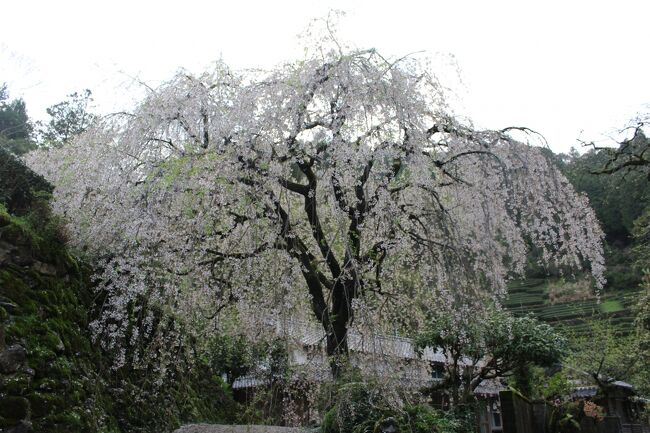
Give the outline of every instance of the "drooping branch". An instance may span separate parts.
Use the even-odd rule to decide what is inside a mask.
[[[650,149],[650,139],[647,138],[644,131],[647,125],[647,121],[639,121],[637,124],[625,130],[633,129],[632,137],[618,142],[618,148],[613,148],[597,146],[592,142],[583,144],[589,146],[598,151],[605,152],[609,156],[603,168],[592,171],[592,174],[612,174],[620,171],[637,169],[650,166],[650,158],[647,153]],[[650,179],[650,172],[648,172],[648,179]]]

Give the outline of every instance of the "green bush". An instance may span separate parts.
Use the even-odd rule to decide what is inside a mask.
[[[360,381],[358,375],[354,371],[345,377],[356,381],[337,383],[333,392],[332,407],[326,412],[321,425],[321,433],[372,433],[379,430],[379,425],[388,418],[394,418],[402,432],[401,424],[402,412],[387,394],[391,391],[383,389],[376,383]]]
[[[352,382],[338,386],[334,400],[334,404],[324,415],[321,425],[321,433],[378,433],[383,422],[389,421],[395,424],[402,433],[465,433],[474,431],[474,417],[471,411],[461,411],[457,413],[438,411],[425,404],[407,404],[398,408],[377,385],[365,382]]]
[[[401,418],[401,427],[400,431],[406,433],[429,433],[433,432],[442,433],[461,433],[473,431],[473,423],[467,429],[462,419],[458,418],[457,414],[450,412],[444,412],[436,410],[426,405],[415,405],[404,407],[404,413]]]
[[[549,423],[549,431],[560,433],[576,433],[580,431],[580,421],[583,416],[583,412],[582,408],[583,402],[580,401],[576,402],[568,402],[555,407],[551,415]]]
[[[362,382],[352,382],[341,386],[338,391],[337,398],[337,402],[334,408],[333,421],[331,422],[332,430],[323,433],[356,433],[368,431],[372,431],[376,422],[390,415],[392,411],[380,392],[378,388],[370,384]]]

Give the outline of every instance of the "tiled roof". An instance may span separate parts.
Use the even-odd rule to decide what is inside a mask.
[[[412,340],[405,337],[362,333],[355,328],[348,331],[348,346],[350,351],[354,352],[392,356],[403,359],[413,359],[417,358]],[[279,334],[292,339],[305,346],[314,347],[324,345],[326,336],[322,326],[318,323],[298,321],[277,322],[277,330]],[[445,362],[445,355],[440,351],[435,351],[429,347],[423,351],[421,360],[437,362]]]
[[[442,351],[425,348],[420,358],[416,353],[413,341],[404,337],[367,333],[363,333],[356,329],[350,329],[348,333],[348,346],[351,353],[366,356],[354,357],[353,362],[367,371],[382,375],[392,375],[405,385],[412,386],[423,386],[434,381],[426,367],[427,362],[446,363],[446,358]],[[323,364],[322,368],[310,372],[311,380],[322,381],[329,379],[329,370],[325,356],[314,356],[313,349],[323,350],[326,339],[325,333],[320,323],[293,320],[271,323],[277,334],[286,338],[302,349],[312,350],[311,356],[304,356],[294,360],[297,364],[312,363]],[[254,374],[236,379],[233,385],[234,389],[254,387],[267,383]],[[418,360],[424,361],[402,368],[396,368],[395,360],[401,361]]]
[[[633,385],[623,381],[615,381],[611,383],[611,384],[617,387],[625,388],[631,390],[633,390]]]
[[[572,397],[577,398],[589,398],[593,397],[597,394],[598,390],[598,386],[594,385],[583,385],[581,386],[576,386],[571,394]],[[612,381],[610,385],[633,393],[634,389],[632,385],[626,382],[620,381]]]
[[[493,379],[486,379],[480,382],[480,384],[474,389],[474,394],[478,396],[495,396],[499,394],[499,392],[505,390],[506,388],[498,377]]]
[[[589,398],[593,397],[597,394],[598,388],[595,386],[580,386],[575,388],[571,394],[572,398]]]
[[[233,383],[232,388],[235,389],[251,388],[266,384],[267,380],[258,377],[254,375],[246,375],[237,378]]]

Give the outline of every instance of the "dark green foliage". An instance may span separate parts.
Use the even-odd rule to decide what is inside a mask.
[[[25,102],[21,99],[15,99],[8,102],[8,94],[6,85],[3,85],[0,94],[0,135],[9,139],[28,138],[32,131],[32,127],[27,116]]]
[[[647,113],[636,118],[625,130],[621,131],[629,134],[628,137],[619,142],[617,148],[599,148],[600,152],[604,154],[607,158],[605,164],[596,171],[608,175],[620,173],[625,174],[631,173],[645,175],[650,181],[650,160],[648,157],[648,151],[650,148],[650,140],[646,135],[644,128],[647,129],[649,119]]]
[[[423,404],[407,404],[402,407],[396,407],[394,401],[386,395],[386,390],[374,384],[366,382],[350,382],[338,386],[333,406],[325,413],[321,425],[321,433],[356,433],[379,432],[382,423],[391,423],[397,426],[401,433],[459,433],[472,432],[474,428],[474,418],[472,414],[466,421],[464,413],[442,412]]]
[[[256,361],[260,359],[259,353],[262,350],[257,345],[249,344],[248,340],[243,336],[215,335],[210,340],[208,354],[205,361],[210,364],[218,374],[224,374],[226,377],[226,382],[231,386],[237,378],[246,375],[256,365]]]
[[[644,278],[643,289],[638,299],[635,309],[636,316],[635,321],[635,330],[634,337],[637,344],[638,352],[638,370],[634,378],[637,389],[640,394],[646,397],[650,397],[650,281],[647,274]]]
[[[37,148],[37,144],[29,138],[9,139],[1,135],[0,136],[0,148],[5,150],[15,155],[23,155]]]
[[[13,214],[20,214],[30,210],[37,206],[36,199],[40,198],[43,194],[48,195],[53,191],[53,187],[41,176],[26,168],[24,164],[7,150],[0,146],[0,203],[4,204],[9,212]]]
[[[391,410],[390,406],[383,396],[377,388],[362,382],[353,382],[341,386],[338,393],[337,403],[334,408],[335,414],[331,417],[333,430],[330,432],[351,433],[362,432],[369,427],[371,432],[375,423],[390,414]]]
[[[380,425],[384,422],[394,423],[402,433],[467,433],[475,431],[475,414],[471,407],[467,406],[454,411],[440,411],[420,402],[411,394],[405,390],[363,379],[360,371],[356,368],[348,366],[337,381],[321,388],[321,411],[324,415],[321,424],[321,433],[353,433],[378,432]]]
[[[120,432],[138,432],[149,433],[169,431],[189,422],[234,423],[241,410],[233,399],[229,389],[218,376],[214,375],[212,371],[204,366],[199,366],[195,368],[176,373],[173,380],[167,381],[164,389],[154,383],[150,373],[133,371],[103,372],[109,377],[106,381],[108,386],[105,392],[110,409],[110,414],[115,417]]]
[[[86,130],[93,122],[97,120],[97,116],[88,111],[88,106],[92,101],[92,92],[88,88],[79,93],[76,92],[66,96],[69,98],[46,109],[47,113],[51,118],[47,125],[39,124],[39,134],[44,145],[49,146],[60,146],[69,143],[73,138]]]
[[[46,109],[50,119],[48,123],[37,122],[36,132],[27,114],[25,102],[21,99],[8,100],[7,86],[3,84],[0,88],[0,149],[15,155],[23,155],[41,146],[61,146],[68,143],[75,137],[89,128],[99,117],[87,111],[92,100],[91,91],[87,89],[81,92],[67,95],[67,99]]]
[[[339,385],[335,398],[335,404],[325,415],[321,428],[322,433],[351,433],[372,432],[377,423],[393,414],[391,406],[378,387],[364,382],[351,382]]]
[[[560,361],[566,352],[566,340],[549,325],[528,316],[516,317],[504,311],[492,310],[482,317],[477,316],[459,325],[446,315],[432,319],[425,330],[416,337],[416,347],[421,350],[428,347],[441,349],[448,359],[453,360],[445,365],[445,380],[436,387],[449,390],[454,405],[472,401],[474,388],[485,378],[513,376],[521,391],[525,393],[530,393],[530,367],[534,365],[541,366],[549,366]],[[463,356],[475,360],[488,360],[481,366],[472,370],[471,377],[463,377],[466,370],[460,369],[459,361]]]
[[[647,272],[650,267],[650,162],[647,155],[650,140],[646,135],[648,121],[647,114],[643,114],[632,121],[624,131],[629,136],[620,142],[617,148],[604,148],[592,151],[582,156],[572,155],[562,167],[577,188],[586,192],[608,235],[608,246],[606,256],[609,269],[607,274],[608,288],[625,290],[642,285],[641,293],[631,293],[628,299],[632,302],[618,304],[635,315],[633,328],[630,319],[626,320],[625,335],[621,334],[620,317],[610,316],[610,321],[589,325],[588,334],[578,339],[574,356],[595,359],[597,363],[590,366],[589,370],[592,375],[602,374],[603,378],[594,377],[602,391],[607,389],[609,378],[618,378],[632,383],[644,395],[650,395],[650,349],[650,319],[647,319],[650,302]],[[615,304],[604,302],[603,311],[607,312],[614,311]],[[593,351],[594,340],[599,350]]]
[[[574,387],[570,382],[566,371],[560,369],[560,366],[550,369],[545,369],[533,367],[529,379],[529,383],[531,390],[528,395],[532,400],[539,399],[550,401],[567,399],[570,395]]]
[[[532,366],[527,363],[522,363],[517,365],[514,369],[512,373],[512,377],[508,380],[508,384],[522,394],[522,395],[530,397],[533,391],[533,377]]]
[[[33,128],[27,115],[25,102],[21,99],[8,100],[8,94],[6,85],[0,86],[0,148],[17,155],[21,155],[37,147],[31,139]]]
[[[429,406],[422,404],[417,405],[407,406],[403,408],[402,424],[402,431],[416,433],[428,433],[432,431],[455,431],[458,423],[450,417],[446,416],[442,412],[434,410]]]
[[[598,386],[603,393],[609,392],[612,382],[618,380],[630,383],[636,387],[643,393],[647,392],[646,388],[650,378],[646,360],[639,346],[641,342],[638,336],[634,334],[622,335],[614,324],[604,321],[589,322],[589,332],[571,339],[571,354],[565,359],[564,364],[568,368],[567,373],[579,379],[588,381]]]
[[[244,424],[270,424],[281,425],[284,421],[283,412],[284,400],[304,399],[304,389],[305,382],[301,382],[300,377],[293,374],[290,368],[287,347],[287,341],[283,339],[275,339],[269,342],[257,343],[249,343],[252,349],[254,363],[257,367],[254,375],[267,384],[254,392],[253,399],[244,405],[246,411],[237,419]]]
[[[644,211],[644,212],[635,222],[633,232],[635,239],[635,244],[633,250],[632,256],[638,272],[635,274],[650,272],[650,207]]]
[[[650,202],[650,189],[647,184],[647,179],[643,173],[633,172],[608,175],[595,173],[605,166],[610,156],[604,151],[591,151],[581,155],[574,154],[561,169],[578,191],[586,193],[590,199],[590,203],[597,215],[607,236],[610,243],[617,245],[628,245],[632,240],[631,235],[635,221],[643,212]]]
[[[635,323],[636,324],[638,333],[645,337],[650,337],[650,277],[646,274],[643,286],[643,290],[638,298],[637,304],[635,307],[636,318]],[[648,348],[650,350],[650,344]]]
[[[494,356],[519,367],[528,364],[533,364],[543,366],[549,366],[557,362],[566,354],[567,346],[566,340],[550,326],[531,317],[510,318],[506,315],[504,319],[499,318],[494,322],[488,345],[490,351]]]
[[[474,432],[475,428],[475,416],[474,411],[470,407],[448,412],[443,412],[432,408],[426,405],[421,404],[419,405],[411,405],[403,407],[403,414],[400,419],[403,433],[428,433],[432,432],[447,433],[467,433]]]

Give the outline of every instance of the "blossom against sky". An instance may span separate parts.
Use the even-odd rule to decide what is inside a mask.
[[[144,91],[139,82],[154,86],[170,78],[181,67],[196,72],[208,67],[212,61],[221,58],[235,68],[266,67],[301,57],[299,35],[314,17],[325,17],[332,8],[346,11],[339,24],[341,38],[360,48],[375,47],[387,56],[398,57],[421,49],[431,55],[444,83],[452,88],[457,113],[471,118],[477,127],[500,128],[513,125],[527,126],[544,134],[553,150],[564,151],[579,144],[576,139],[599,140],[625,123],[650,101],[650,86],[647,79],[650,62],[646,49],[650,1],[555,1],[539,2],[517,1],[418,1],[382,2],[359,0],[201,2],[196,0],[182,2],[117,0],[110,2],[24,0],[3,5],[4,22],[0,28],[0,82],[7,82],[12,96],[25,98],[31,117],[45,118],[45,108],[64,99],[67,94],[86,88],[93,90],[97,111],[108,112],[129,107]]]

